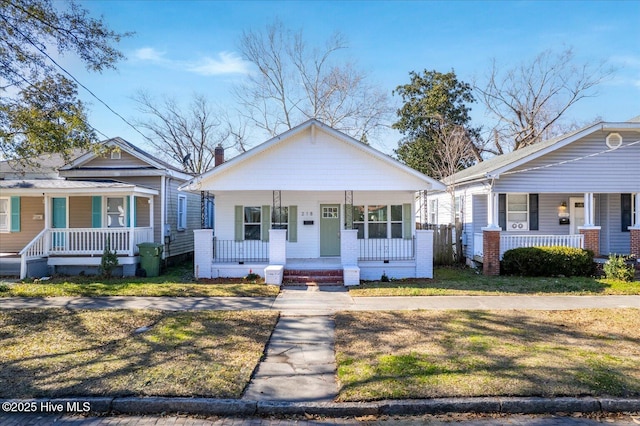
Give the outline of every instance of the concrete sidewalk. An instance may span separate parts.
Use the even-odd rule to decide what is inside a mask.
[[[283,289],[277,298],[257,297],[131,297],[123,296],[99,297],[4,298],[0,297],[0,309],[35,308],[102,309],[147,309],[170,310],[274,310],[279,311],[285,316],[330,315],[340,311],[364,311],[437,309],[486,310],[519,309],[550,310],[564,310],[590,308],[640,308],[640,295],[624,296],[617,295],[605,296],[536,296],[529,295],[485,296],[426,296],[352,297],[344,286],[324,286],[320,287],[288,287]]]

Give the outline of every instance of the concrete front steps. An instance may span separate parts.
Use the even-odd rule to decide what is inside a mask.
[[[311,270],[289,269],[285,269],[283,277],[283,285],[310,285],[314,286],[342,284],[343,282],[343,269],[317,269]]]

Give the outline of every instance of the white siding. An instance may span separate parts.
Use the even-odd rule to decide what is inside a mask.
[[[381,160],[356,144],[348,143],[318,129],[313,132],[307,129],[271,146],[256,155],[245,155],[221,166],[215,174],[203,180],[202,187],[217,194],[221,191],[246,190],[297,190],[301,191],[312,190],[395,190],[414,191],[428,189],[430,185],[426,180],[408,171],[401,166]]]
[[[317,192],[281,191],[281,206],[297,206],[298,214],[298,231],[297,242],[287,242],[287,258],[319,258],[320,225],[319,216],[321,204],[340,204],[340,217],[344,224],[344,207],[345,195],[343,191],[321,191]],[[216,197],[215,210],[215,237],[220,240],[233,240],[235,236],[234,228],[235,206],[260,206],[273,204],[273,191],[238,191],[233,193],[223,192]],[[353,198],[353,205],[374,204],[401,204],[412,203],[414,199],[414,193],[390,192],[362,192],[354,191]],[[313,225],[304,225],[304,220],[313,221]]]

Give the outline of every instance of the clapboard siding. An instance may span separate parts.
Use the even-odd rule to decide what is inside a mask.
[[[102,168],[106,167],[115,168],[149,167],[149,164],[134,156],[124,151],[121,151],[121,159],[111,159],[110,153],[103,157],[97,156],[81,166],[80,169],[87,168],[94,168],[98,167]]]
[[[256,190],[373,190],[418,190],[427,189],[430,185],[425,179],[408,172],[403,166],[384,161],[370,153],[366,146],[346,142],[313,126],[271,145],[257,155],[247,155],[236,159],[219,169],[214,178],[215,183],[210,183],[208,177],[203,178],[202,187],[214,192],[251,189]]]
[[[605,140],[608,133],[599,131],[529,162],[508,173],[503,174],[495,181],[494,188],[495,192],[519,192],[582,193],[586,192],[603,193],[640,192],[640,144],[631,145],[640,138],[637,132],[621,132],[623,143],[620,148],[608,151]]]
[[[118,179],[124,182],[158,190],[161,194],[161,177],[157,176],[136,176],[132,177],[121,177]],[[161,216],[162,207],[161,202],[161,195],[153,196],[154,216],[154,242],[163,243]]]
[[[345,196],[344,191],[321,191],[317,192],[289,191],[281,191],[281,206],[297,206],[297,232],[297,242],[287,242],[287,258],[316,258],[320,256],[320,216],[320,204],[339,204],[341,221],[344,222],[344,204]],[[260,206],[273,204],[273,191],[239,191],[234,193],[226,192],[216,197],[215,210],[215,235],[218,240],[234,240],[235,236],[234,210],[235,206]],[[414,202],[414,194],[407,192],[362,192],[354,191],[353,198],[353,205],[400,205]],[[313,224],[304,225],[304,221],[313,221]]]
[[[68,198],[69,218],[69,228],[92,228],[92,197],[88,196],[72,196]]]
[[[44,219],[40,219],[40,217],[44,218],[44,210],[43,197],[20,197],[20,232],[0,233],[0,252],[11,253],[16,253],[20,251],[44,229]]]

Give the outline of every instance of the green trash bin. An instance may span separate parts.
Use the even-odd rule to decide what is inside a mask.
[[[141,269],[145,270],[147,277],[155,277],[159,275],[160,271],[160,261],[163,250],[163,245],[159,243],[151,242],[138,243],[140,259],[140,265]]]

